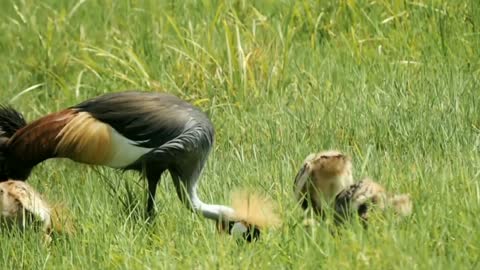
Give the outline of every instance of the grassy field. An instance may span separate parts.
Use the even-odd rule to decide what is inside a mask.
[[[346,1],[153,1],[14,1],[0,0],[0,102],[13,104],[30,120],[103,93],[133,89],[171,92],[198,105],[210,115],[216,127],[216,142],[200,184],[200,197],[207,202],[228,204],[231,189],[249,187],[268,194],[277,204],[284,223],[280,229],[265,232],[257,244],[236,243],[232,238],[216,234],[213,222],[189,213],[177,199],[169,174],[164,175],[156,200],[159,212],[154,224],[149,226],[132,217],[131,205],[144,206],[143,182],[134,173],[120,174],[108,168],[93,168],[66,160],[48,160],[35,169],[29,182],[52,201],[65,203],[76,219],[80,232],[73,238],[61,238],[48,249],[42,246],[36,234],[1,233],[0,238],[0,269],[385,269],[474,269],[480,266],[480,184],[480,4],[477,0],[461,1]],[[355,179],[370,175],[392,191],[410,193],[414,201],[414,215],[402,221],[387,217],[367,231],[354,224],[340,237],[332,237],[327,224],[309,232],[301,226],[302,215],[293,198],[293,179],[307,153],[335,147],[353,156]]]

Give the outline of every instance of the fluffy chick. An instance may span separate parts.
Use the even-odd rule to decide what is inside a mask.
[[[20,228],[25,229],[30,226],[34,226],[40,223],[40,227],[44,234],[44,239],[47,243],[51,241],[51,233],[55,231],[58,232],[62,231],[69,233],[73,232],[73,225],[63,221],[62,213],[63,209],[59,206],[52,207],[49,203],[45,201],[42,197],[32,186],[22,181],[13,180],[9,180],[0,183],[0,198],[1,224],[9,228],[16,226],[20,226]]]
[[[335,199],[335,218],[336,224],[341,224],[354,215],[357,214],[360,218],[364,226],[366,226],[369,216],[373,209],[379,209],[380,211],[384,211],[388,209],[393,209],[395,213],[401,216],[407,216],[411,214],[412,210],[412,203],[409,194],[389,194],[384,187],[378,183],[367,177],[360,181],[347,187],[338,194]]]
[[[300,203],[304,211],[308,210],[310,206],[316,214],[323,216],[324,212],[323,208],[329,206],[333,201],[336,195],[342,190],[353,183],[352,168],[351,158],[347,155],[337,150],[329,150],[317,153],[313,153],[307,156],[302,165],[295,178],[294,185],[294,192],[296,200]]]

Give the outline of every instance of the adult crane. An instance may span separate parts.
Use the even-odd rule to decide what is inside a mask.
[[[234,209],[224,205],[209,204],[202,201],[197,194],[197,185],[214,142],[214,127],[207,115],[198,108],[172,94],[132,90],[121,92],[109,93],[86,100],[78,104],[44,116],[28,124],[21,113],[9,106],[1,106],[0,111],[0,181],[5,181],[9,179],[26,180],[36,165],[50,158],[66,158],[85,164],[105,166],[125,171],[130,170],[138,171],[147,178],[148,185],[147,212],[150,217],[154,212],[154,203],[157,186],[163,173],[168,170],[173,180],[178,197],[190,210],[199,212],[205,217],[220,222],[234,215]],[[235,223],[233,219],[226,224],[229,231]]]

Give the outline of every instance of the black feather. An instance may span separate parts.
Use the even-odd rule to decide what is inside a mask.
[[[19,129],[27,125],[27,123],[24,118],[23,115],[11,107],[7,105],[0,105],[0,136],[9,138]]]

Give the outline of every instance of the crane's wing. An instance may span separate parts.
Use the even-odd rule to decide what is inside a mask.
[[[153,148],[158,147],[182,134],[192,124],[192,120],[196,124],[202,124],[213,131],[213,127],[206,115],[197,108],[173,95],[165,93],[144,92],[138,91],[127,91],[125,92],[106,94],[86,101],[72,107],[75,110],[87,112],[96,119],[109,125],[123,136],[134,142],[138,146],[149,148]]]

